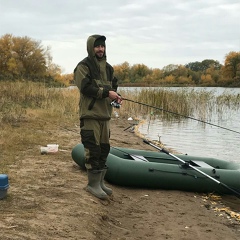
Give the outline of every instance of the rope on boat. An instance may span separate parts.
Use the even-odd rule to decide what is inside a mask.
[[[197,179],[205,179],[208,177],[201,177],[196,175],[190,174],[186,172],[179,172],[167,171],[158,169],[154,169],[152,168],[148,170],[151,171],[156,171],[166,173],[176,174],[180,174],[185,176],[189,176],[194,178]]]

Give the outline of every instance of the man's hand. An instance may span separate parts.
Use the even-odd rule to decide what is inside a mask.
[[[111,100],[115,100],[118,104],[121,104],[122,103],[122,99],[120,95],[117,95],[119,94],[114,91],[109,91],[109,97]]]

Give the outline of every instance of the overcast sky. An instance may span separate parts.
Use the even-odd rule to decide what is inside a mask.
[[[113,65],[120,64],[126,61],[132,65],[137,63],[144,64],[151,68],[162,68],[170,64],[185,64],[206,59],[212,59],[224,63],[225,55],[232,51],[240,51],[240,0],[235,0],[0,0],[0,37],[8,33],[18,37],[27,36],[42,43],[45,47],[50,46],[53,62],[61,66],[65,73],[71,73],[78,62],[87,56],[86,47],[87,36],[94,34],[101,34],[106,36],[108,62]]]

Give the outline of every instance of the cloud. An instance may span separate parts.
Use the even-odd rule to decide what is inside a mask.
[[[161,0],[131,0],[104,0],[100,1],[94,0],[90,1],[84,0],[44,0],[40,1],[34,0],[0,0],[1,10],[0,20],[1,24],[0,35],[10,33],[16,36],[27,36],[36,40],[40,40],[44,46],[51,46],[51,51],[54,63],[60,65],[67,72],[71,72],[79,61],[86,56],[86,41],[88,36],[97,33],[107,36],[107,51],[108,61],[113,65],[122,63],[126,61],[132,64],[141,63],[153,68],[161,68],[169,64],[184,64],[195,61],[201,61],[205,59],[214,59],[223,63],[225,55],[231,51],[240,51],[240,45],[240,2],[236,0]]]

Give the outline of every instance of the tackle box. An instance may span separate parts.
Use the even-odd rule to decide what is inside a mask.
[[[8,175],[4,174],[0,174],[0,199],[2,199],[7,195],[7,191],[9,187],[8,179]]]

